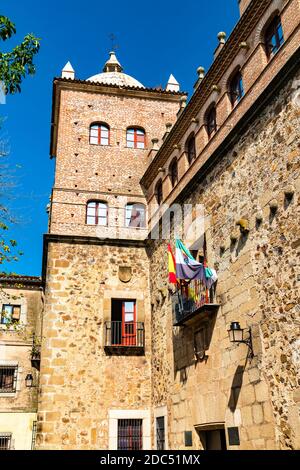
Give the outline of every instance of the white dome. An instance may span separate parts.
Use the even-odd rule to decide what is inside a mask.
[[[88,81],[101,83],[106,84],[111,84],[120,86],[135,87],[140,87],[145,88],[144,85],[132,77],[124,73],[120,72],[103,72],[105,73],[100,73],[91,77],[87,79]]]
[[[86,80],[99,83],[106,84],[110,84],[119,86],[130,87],[137,87],[146,88],[142,84],[132,77],[124,73],[123,74],[123,69],[116,56],[114,50],[109,53],[110,57],[105,64],[103,69],[103,73],[100,73],[91,77]]]

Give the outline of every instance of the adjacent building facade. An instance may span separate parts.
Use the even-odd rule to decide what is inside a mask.
[[[60,78],[54,80],[51,144],[51,157],[55,158],[55,180],[49,207],[49,230],[44,239],[43,279],[44,293],[40,374],[37,390],[37,449],[208,449],[300,449],[299,328],[299,188],[300,150],[299,133],[300,107],[299,84],[300,5],[298,0],[240,0],[241,18],[228,39],[221,32],[212,67],[206,72],[200,66],[193,94],[189,103],[172,75],[165,90],[148,88],[125,74],[113,51],[102,72],[86,80],[77,80],[71,64],[67,64]],[[209,291],[197,281],[176,288],[168,283],[167,246],[175,241],[176,219],[168,210],[174,204],[179,208],[200,206],[203,210],[204,232],[198,240],[183,239],[197,259],[216,269],[219,282]],[[162,229],[166,215],[170,216],[171,234],[169,238],[152,237]],[[232,334],[242,334],[244,343],[231,343]],[[196,222],[196,212],[192,209],[192,222]]]
[[[30,450],[34,448],[35,444],[37,416],[39,369],[39,347],[41,340],[41,329],[43,306],[43,294],[41,278],[26,276],[0,276],[0,285],[1,318],[0,325],[0,450]]]

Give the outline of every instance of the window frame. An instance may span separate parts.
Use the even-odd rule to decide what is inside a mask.
[[[166,417],[165,415],[155,416],[156,436],[156,450],[166,450]],[[163,427],[161,428],[158,426],[159,422],[160,419],[163,423]],[[162,428],[163,433],[162,431],[163,438],[161,438],[160,432]]]
[[[13,370],[13,374],[11,374],[12,380],[11,379],[12,384],[11,387],[6,389],[3,385],[5,380],[5,374],[0,374],[0,396],[5,396],[7,393],[7,395],[14,394],[17,392],[18,370],[18,365],[14,364],[1,364],[0,362],[0,373],[2,369],[4,372],[10,369]]]
[[[2,304],[1,314],[0,319],[0,325],[6,325],[11,323],[12,324],[19,322],[21,318],[21,305],[19,304]],[[5,315],[4,317],[5,309],[8,307],[12,309],[10,316],[10,317],[8,321],[5,321]],[[16,319],[13,318],[14,312],[15,309],[19,309],[19,317],[20,318]]]
[[[89,141],[90,145],[106,146],[110,146],[110,126],[107,124],[103,122],[94,122],[90,125],[89,132]],[[97,135],[93,137],[92,132],[93,130],[97,130]],[[107,133],[107,137],[102,136],[102,131],[108,132]],[[97,138],[97,143],[90,140],[93,138]],[[107,141],[107,143],[102,143],[102,139],[108,140]],[[97,129],[93,129],[93,127],[96,127],[97,125]]]
[[[133,149],[142,150],[146,149],[146,133],[144,129],[140,127],[136,127],[132,126],[133,127],[128,127],[126,130],[126,147],[129,148]],[[133,135],[133,139],[131,140],[128,139],[128,136],[130,136]],[[140,147],[137,145],[141,143],[143,143],[143,147]],[[129,143],[133,143],[133,145],[129,145]],[[138,134],[139,132],[143,134]],[[142,140],[140,140],[141,138],[142,136]]]
[[[264,36],[264,40],[267,59],[270,60],[276,55],[280,48],[285,42],[282,25],[281,19],[280,15],[276,14],[265,30]],[[273,38],[275,38],[275,47],[272,43]],[[282,36],[279,35],[279,30],[281,30]]]
[[[240,69],[239,68],[232,76],[229,83],[229,94],[232,107],[233,108],[240,102],[244,95],[243,77]]]
[[[87,202],[86,207],[86,225],[90,226],[94,226],[107,227],[108,225],[108,215],[109,217],[108,210],[108,206],[107,202],[103,201],[95,200],[91,200]],[[106,211],[106,218],[105,216],[106,223],[104,224],[99,224],[99,219],[100,219],[104,218],[100,216],[99,215],[100,204],[101,204],[105,205]],[[92,215],[88,214],[89,208],[91,209],[92,208],[88,206],[91,204],[95,204],[95,215]],[[89,223],[88,220],[89,217],[94,217],[94,223]]]
[[[178,161],[176,157],[172,160],[172,161],[169,168],[169,175],[172,187],[173,188],[177,185],[178,181]]]
[[[162,204],[163,200],[163,184],[161,179],[159,179],[155,186],[155,197],[157,202],[159,206]],[[160,189],[158,192],[158,188]]]
[[[210,139],[214,136],[218,129],[217,122],[217,114],[216,105],[214,104],[207,110],[206,115],[205,122],[208,138]]]
[[[117,450],[136,451],[143,450],[143,419],[141,418],[119,418],[117,421]],[[128,428],[126,430],[127,434],[122,436],[120,426],[122,423],[127,424]],[[120,442],[122,438],[126,441],[127,439],[131,445],[124,446],[120,446]],[[133,426],[134,422],[139,432],[137,436],[134,436],[134,433],[132,431]],[[136,438],[138,445],[134,445],[135,438]],[[131,431],[127,430],[131,429]],[[123,427],[126,428],[126,426]]]
[[[188,139],[186,145],[186,150],[188,162],[190,165],[196,158],[196,141],[195,136],[193,133]],[[191,146],[192,143],[192,149],[190,148]]]
[[[131,202],[126,204],[125,209],[125,227],[128,228],[146,228],[146,206],[142,203],[131,203]],[[139,225],[130,225],[131,220],[132,216],[132,210],[131,211],[130,220],[129,218],[127,214],[128,214],[128,210],[130,206],[131,206],[133,210],[135,210],[138,212],[139,209],[142,209],[143,216],[139,218],[138,214],[135,219],[132,220],[136,221],[134,220],[139,220]],[[128,222],[129,219],[129,224]]]
[[[12,433],[10,432],[0,432],[0,451],[3,450],[12,450]],[[7,445],[4,447],[3,442],[7,441]]]

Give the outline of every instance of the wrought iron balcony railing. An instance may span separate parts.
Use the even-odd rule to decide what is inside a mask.
[[[208,290],[202,281],[195,280],[188,282],[183,281],[180,287],[172,296],[173,320],[174,326],[179,326],[185,324],[196,317],[202,314],[218,310],[219,306],[216,301],[215,285]]]
[[[145,335],[144,334],[144,322],[132,322],[110,321],[106,321],[105,324],[105,348],[110,350],[117,349],[138,349],[143,350],[144,348]]]

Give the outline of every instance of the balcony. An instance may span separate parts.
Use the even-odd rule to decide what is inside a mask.
[[[206,318],[217,312],[220,306],[215,300],[216,297],[215,292],[215,286],[208,290],[205,285],[200,281],[196,280],[189,283],[183,283],[176,293],[172,294],[173,325],[178,326],[189,325],[195,321]]]
[[[107,354],[114,355],[144,355],[144,350],[145,335],[144,332],[144,322],[133,322],[111,321],[107,321],[105,324],[105,344],[104,348]]]

